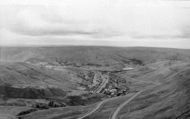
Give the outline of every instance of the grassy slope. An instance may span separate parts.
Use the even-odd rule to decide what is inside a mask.
[[[1,89],[0,93],[5,95],[9,97],[11,96],[14,98],[18,97],[19,98],[25,97],[28,98],[37,98],[39,94],[40,95],[39,99],[40,98],[48,96],[65,96],[64,91],[71,91],[72,89],[76,89],[78,83],[83,82],[81,81],[83,80],[76,76],[72,76],[75,74],[72,71],[68,70],[63,71],[63,72],[46,69],[24,63],[14,63],[6,64],[8,63],[4,64],[0,64],[0,89]],[[34,95],[33,97],[29,97],[31,96],[29,94]]]
[[[189,116],[190,104],[189,100],[190,98],[189,92],[190,90],[189,85],[190,69],[189,65],[172,74],[171,74],[162,80],[166,81],[161,85],[154,88],[146,91],[144,92],[123,108],[119,115],[120,119],[127,119],[125,118],[132,119],[164,119],[162,118],[172,119],[176,118],[185,119]]]

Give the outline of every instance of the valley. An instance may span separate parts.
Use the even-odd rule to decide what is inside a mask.
[[[0,114],[5,119],[90,119],[161,119],[165,118],[170,119],[187,119],[190,114],[189,90],[190,70],[190,50],[158,48],[130,47],[132,48],[107,47],[85,46],[66,46],[64,47],[1,47],[0,68]]]

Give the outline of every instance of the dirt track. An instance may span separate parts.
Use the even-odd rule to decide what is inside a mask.
[[[114,110],[114,112],[110,119],[117,119],[117,116],[121,109],[127,104],[140,94],[145,90],[141,90],[143,91],[140,91],[135,94],[130,98],[119,106],[116,110],[115,112]]]
[[[95,112],[99,109],[100,109],[101,106],[105,103],[111,100],[113,100],[118,97],[113,97],[115,98],[110,98],[102,101],[95,107],[97,108],[95,108],[91,111],[82,116],[83,117],[77,118],[80,119],[84,119],[84,118],[89,116]]]

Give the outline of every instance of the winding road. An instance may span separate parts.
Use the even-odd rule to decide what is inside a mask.
[[[88,116],[89,116],[98,110],[102,105],[103,104],[109,100],[103,100],[105,101],[101,101],[96,107],[97,108],[95,108],[91,111],[82,116],[83,117],[77,118],[79,119],[83,119]]]
[[[121,109],[131,101],[145,90],[141,90],[143,91],[140,91],[135,94],[130,98],[120,105],[114,112],[110,119],[117,119],[117,116]]]
[[[84,118],[89,116],[94,113],[99,109],[100,109],[101,106],[105,103],[111,100],[113,100],[117,98],[118,97],[114,97],[112,98],[106,99],[100,102],[96,107],[97,108],[95,108],[91,111],[82,116],[83,117],[77,118],[80,119],[84,119]]]

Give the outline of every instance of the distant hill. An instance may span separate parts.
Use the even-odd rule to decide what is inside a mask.
[[[54,63],[65,64],[86,65],[103,65],[124,64],[139,64],[137,63],[144,64],[154,62],[167,59],[176,60],[183,60],[188,61],[190,58],[190,50],[174,49],[161,48],[141,47],[126,47],[128,48],[120,47],[108,47],[88,46],[65,46],[61,47],[1,47],[0,51],[1,55],[0,55],[1,60],[8,61],[28,61],[32,62],[39,61],[44,61]]]

